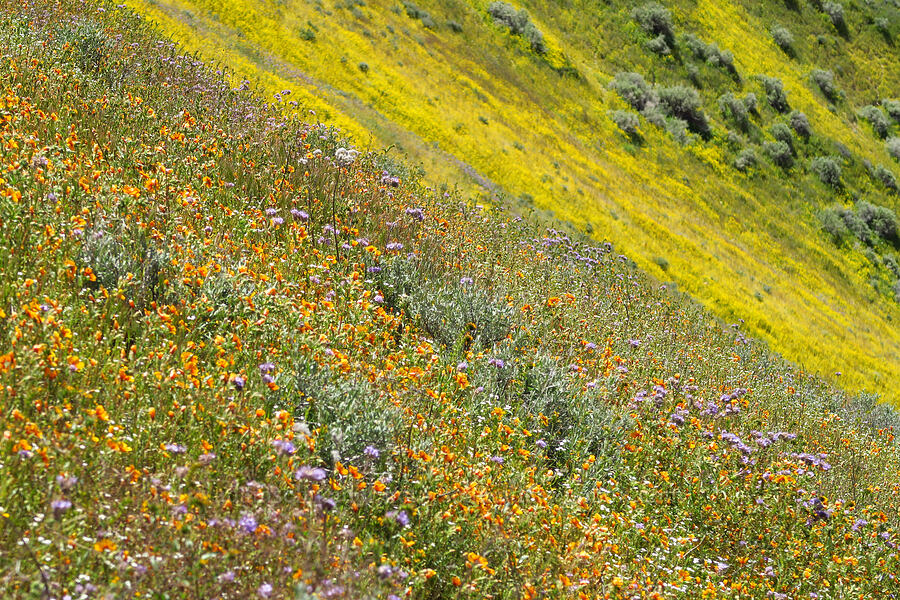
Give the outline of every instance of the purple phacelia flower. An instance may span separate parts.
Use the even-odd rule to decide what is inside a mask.
[[[253,515],[249,514],[243,514],[237,524],[240,529],[249,534],[255,533],[258,527],[258,523],[256,519]]]
[[[321,468],[315,468],[304,465],[297,469],[294,474],[295,479],[299,481],[306,481],[319,482],[323,481],[327,478],[327,474],[325,470]]]

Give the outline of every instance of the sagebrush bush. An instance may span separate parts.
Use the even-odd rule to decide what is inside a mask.
[[[845,31],[846,25],[843,6],[839,3],[830,1],[824,3],[822,7],[823,11],[828,15],[833,25],[840,31]]]
[[[785,142],[779,141],[767,142],[764,145],[764,149],[774,163],[779,166],[785,168],[790,168],[793,164],[793,154],[790,147]]]
[[[887,151],[890,156],[896,160],[900,162],[900,137],[891,137],[886,140],[885,145]]]
[[[740,171],[744,172],[755,166],[757,163],[756,153],[750,148],[746,148],[739,153],[734,162],[734,167]]]
[[[746,103],[734,96],[730,91],[719,97],[718,102],[720,110],[724,116],[731,119],[741,130],[746,131],[750,125],[749,112]]]
[[[841,98],[841,94],[835,85],[833,72],[829,70],[815,69],[810,73],[810,77],[827,99],[833,102],[837,102]]]
[[[529,13],[524,9],[518,9],[506,2],[495,1],[490,3],[488,7],[488,12],[493,18],[496,23],[506,27],[514,35],[521,36],[527,41],[534,52],[541,54],[546,53],[546,47],[543,35],[531,21]]]
[[[702,102],[696,90],[685,86],[657,87],[657,93],[662,110],[669,116],[678,118],[685,122],[690,130],[704,137],[708,137],[710,133],[709,123],[703,111]]]
[[[877,165],[872,171],[872,175],[888,189],[892,191],[898,191],[898,183],[896,177],[891,170],[882,165]]]
[[[890,122],[884,112],[878,107],[873,105],[869,105],[859,108],[858,115],[868,121],[877,137],[883,139],[887,137],[890,131]]]
[[[887,241],[894,242],[898,241],[898,220],[895,212],[890,208],[878,205],[872,204],[866,201],[862,201],[857,204],[857,212],[861,220],[868,226],[871,231],[882,239]]]
[[[781,113],[787,112],[790,108],[787,98],[787,94],[784,89],[782,81],[776,77],[760,76],[760,80],[765,90],[767,101],[774,110]]]
[[[650,39],[644,45],[647,50],[661,56],[666,56],[672,53],[665,36],[661,35]]]
[[[754,114],[758,114],[758,101],[757,97],[753,92],[749,92],[743,97],[743,102],[749,113]]]
[[[785,123],[776,123],[771,127],[770,132],[774,139],[787,145],[793,155],[795,154],[794,139],[790,129]]]
[[[810,166],[813,172],[817,174],[820,180],[824,183],[832,187],[837,188],[841,187],[841,181],[842,169],[839,161],[832,157],[816,157],[811,162]]]
[[[737,74],[734,64],[734,55],[729,51],[723,51],[714,43],[708,44],[694,34],[684,34],[681,39],[693,56],[706,62],[711,66],[723,69],[733,74]]]
[[[610,118],[624,133],[631,137],[637,137],[639,134],[639,129],[640,121],[638,115],[637,115],[629,111],[617,110],[609,113]]]
[[[841,207],[831,207],[819,212],[819,219],[823,229],[832,239],[836,243],[841,243],[851,235],[851,231],[848,227],[844,217],[844,211],[846,210]]]
[[[789,121],[790,126],[796,134],[805,140],[808,140],[812,134],[812,129],[807,117],[803,112],[795,111],[790,114]]]
[[[794,39],[792,33],[786,28],[782,26],[774,26],[770,32],[774,42],[783,51],[790,56],[794,56],[795,52],[793,44],[794,44]]]
[[[886,113],[895,121],[900,125],[900,101],[896,100],[888,99],[882,99],[882,106]]]
[[[650,2],[634,9],[631,14],[632,18],[641,26],[646,33],[654,37],[662,36],[669,47],[674,46],[674,26],[670,11],[660,4],[655,2]]]
[[[642,111],[650,102],[654,100],[654,94],[651,87],[639,73],[629,72],[619,72],[615,76],[610,84],[611,89],[617,92],[620,97],[638,111]]]

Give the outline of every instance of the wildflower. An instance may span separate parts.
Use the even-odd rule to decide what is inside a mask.
[[[274,217],[277,213],[277,209],[273,208],[268,208],[265,210],[265,214],[269,217]]]
[[[232,583],[235,578],[235,572],[230,570],[223,573],[218,576],[218,581],[221,583]]]
[[[633,348],[637,348],[641,345],[641,341],[637,339],[629,339],[628,342]]]
[[[369,445],[364,450],[364,454],[369,457],[373,459],[378,459],[380,455],[380,451],[373,446]]]
[[[294,476],[298,481],[307,481],[320,482],[326,480],[327,474],[323,468],[314,468],[306,466],[302,466],[295,471]]]
[[[404,528],[408,526],[410,522],[409,516],[405,511],[402,510],[398,511],[390,511],[386,513],[386,517],[395,521]]]
[[[460,284],[463,285],[472,285],[474,280],[470,277],[462,277],[460,280]]]
[[[244,389],[245,384],[245,380],[243,377],[239,376],[235,376],[233,380],[233,384],[235,388],[239,391]]]
[[[540,439],[536,441],[536,445],[540,448],[543,449],[547,447],[547,443],[544,439]]]
[[[341,147],[335,151],[335,158],[338,163],[344,165],[348,165],[352,164],[360,153],[358,150],[352,149],[348,149]]]
[[[67,476],[59,475],[56,477],[56,481],[62,491],[66,492],[71,490],[78,483],[78,478],[74,476]]]
[[[284,219],[281,217],[274,217],[271,221],[272,224],[278,226],[276,225],[281,225],[284,223]]]
[[[419,222],[424,221],[425,215],[423,209],[410,207],[405,210],[405,214],[409,215]]]
[[[66,511],[72,507],[72,503],[66,499],[59,499],[55,500],[51,503],[51,507],[56,518],[60,518]]]
[[[200,464],[205,466],[210,464],[216,458],[216,454],[212,453],[204,453],[197,458]]]
[[[492,456],[490,460],[495,463],[501,465],[504,463],[504,458],[500,456]]]
[[[247,533],[250,534],[254,533],[258,527],[258,523],[256,519],[252,515],[244,513],[238,522],[238,527]]]
[[[291,441],[287,440],[274,440],[272,444],[280,455],[290,455],[295,453],[296,449],[294,445]]]
[[[268,583],[263,583],[258,588],[257,592],[260,597],[265,599],[269,598],[272,593],[273,589],[272,585]]]
[[[314,500],[317,506],[324,512],[329,512],[333,510],[336,506],[336,502],[332,499],[323,497],[317,494],[316,493]]]
[[[293,207],[290,212],[293,218],[302,222],[307,222],[309,219],[309,214],[302,210],[299,210]]]
[[[457,371],[460,372],[465,372],[468,368],[468,363],[464,361],[460,362],[457,366]]]
[[[399,251],[403,249],[403,244],[398,242],[391,242],[386,245],[386,249],[390,251]]]
[[[165,450],[174,454],[181,454],[185,453],[187,449],[184,445],[178,444],[165,444]]]
[[[488,364],[495,367],[499,369],[505,367],[505,364],[503,360],[498,358],[491,358],[488,362]]]

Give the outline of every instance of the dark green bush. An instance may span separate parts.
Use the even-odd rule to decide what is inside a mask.
[[[833,102],[837,102],[841,98],[841,94],[835,85],[833,72],[829,70],[815,69],[810,74],[811,80],[816,84],[827,99]]]
[[[749,113],[754,114],[758,114],[758,101],[757,97],[754,93],[750,92],[743,97],[743,102]]]
[[[688,133],[689,126],[687,122],[677,117],[670,117],[665,120],[665,128],[675,141],[682,145],[686,145],[690,140]]]
[[[655,96],[651,87],[640,74],[631,72],[620,72],[615,75],[613,80],[610,84],[611,88],[618,93],[620,97],[637,110],[642,111]]]
[[[461,33],[463,30],[463,26],[459,22],[451,20],[447,22],[448,28],[455,33]]]
[[[820,222],[824,231],[829,234],[835,243],[841,243],[852,234],[846,223],[844,216],[845,209],[841,207],[832,207],[822,211],[819,215]]]
[[[832,187],[837,188],[841,187],[841,181],[842,169],[839,161],[832,157],[815,157],[810,164],[812,171],[816,173],[822,182]]]
[[[868,121],[872,127],[874,132],[879,138],[883,139],[888,136],[890,129],[890,122],[884,112],[879,107],[872,105],[859,108],[858,115]]]
[[[685,86],[659,87],[657,91],[660,105],[664,113],[671,117],[675,117],[685,122],[690,130],[704,137],[708,137],[710,133],[709,123],[702,109],[702,102],[696,90]]]
[[[733,54],[729,51],[723,51],[714,43],[708,44],[695,35],[691,34],[684,34],[681,39],[693,55],[697,58],[706,62],[711,66],[723,69],[733,74],[736,74]]]
[[[781,141],[777,141],[773,142],[767,142],[763,145],[765,150],[775,164],[783,168],[790,168],[793,164],[793,154],[790,147],[785,143]]]
[[[790,114],[789,121],[790,126],[798,136],[799,136],[807,141],[812,134],[811,126],[807,117],[804,113],[795,111]]]
[[[825,2],[822,7],[822,9],[829,17],[833,25],[842,33],[846,31],[846,25],[843,6],[836,2]]]
[[[787,94],[780,79],[773,77],[761,76],[760,80],[765,89],[767,100],[770,106],[778,112],[783,113],[787,112],[790,108],[787,98]]]
[[[645,48],[649,51],[661,56],[665,56],[671,54],[671,49],[664,36],[660,35],[651,39],[645,43]]]

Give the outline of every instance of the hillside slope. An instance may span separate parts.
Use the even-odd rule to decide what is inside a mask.
[[[895,403],[900,397],[892,382],[900,375],[897,236],[872,234],[858,219],[864,201],[896,212],[900,204],[889,186],[900,170],[884,139],[900,135],[900,126],[882,106],[877,131],[859,113],[864,107],[896,98],[900,85],[900,58],[892,38],[900,32],[899,9],[891,1],[848,2],[838,15],[835,3],[715,0],[666,2],[673,28],[665,36],[632,11],[636,3],[615,1],[521,2],[530,24],[542,33],[537,45],[486,1],[399,2],[391,1],[134,0],[131,5],[155,19],[187,49],[231,68],[239,76],[256,80],[268,94],[291,90],[281,103],[296,102],[324,122],[337,123],[361,145],[376,148],[394,145],[424,166],[431,184],[455,183],[496,203],[498,195],[518,210],[544,209],[600,240],[608,240],[659,279],[675,283],[725,320],[743,319],[748,330],[800,365],[829,377],[842,372],[842,386],[876,391]],[[635,72],[661,87],[682,85],[697,90],[709,131],[680,111],[692,102],[622,117],[632,107],[609,86],[619,72]],[[812,132],[808,137],[787,129],[792,152],[780,156],[778,144],[795,111],[805,114]],[[787,94],[787,107],[773,108],[760,75],[780,79]],[[755,94],[757,111],[734,116],[726,103],[729,93],[741,104],[747,94]],[[625,134],[613,119],[633,120],[638,130]],[[772,32],[778,26],[788,30],[779,47]]]
[[[598,245],[416,184],[405,166],[387,163],[382,153],[359,153],[330,128],[293,119],[228,83],[132,13],[108,3],[0,1],[0,562],[0,589],[10,598],[583,598],[892,598],[900,594],[900,448],[897,413],[871,396],[853,397],[791,368],[735,326],[724,327],[697,304],[645,277],[608,244]]]

